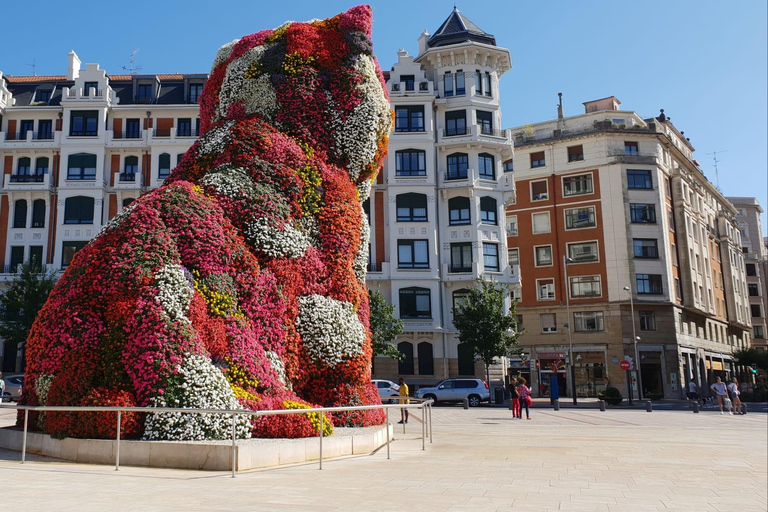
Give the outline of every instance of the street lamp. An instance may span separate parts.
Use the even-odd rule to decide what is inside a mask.
[[[638,391],[638,400],[642,400],[642,384],[640,368],[640,360],[638,353],[637,342],[642,338],[636,336],[634,311],[633,302],[633,293],[631,287],[626,285],[623,289],[629,293],[631,310],[632,330],[632,335],[634,347],[635,367],[637,373]],[[630,396],[630,404],[631,402],[631,394]]]
[[[574,260],[563,254],[563,265],[565,281],[565,294],[567,314],[567,323],[565,324],[568,330],[569,346],[569,356],[568,358],[570,370],[571,384],[571,388],[573,396],[573,404],[577,406],[576,380],[575,375],[575,368],[573,362],[573,355],[572,334],[570,324],[571,317],[570,316],[569,293],[569,284],[567,270],[567,264],[572,263]]]

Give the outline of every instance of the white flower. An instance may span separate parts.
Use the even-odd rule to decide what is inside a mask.
[[[234,121],[229,121],[223,125],[208,131],[199,140],[198,154],[201,156],[206,155],[213,155],[218,154],[224,151],[229,142],[229,130],[234,125]]]
[[[201,183],[204,186],[211,186],[220,194],[229,198],[252,197],[255,191],[254,183],[251,178],[243,168],[233,166],[226,164],[213,169],[202,178]]]
[[[211,73],[218,65],[222,64],[228,60],[231,55],[235,45],[240,41],[240,39],[236,39],[222,46],[218,51],[213,63]]]
[[[250,78],[246,78],[246,72],[252,64],[258,62],[266,50],[273,45],[261,45],[248,50],[241,56],[229,64],[219,94],[219,103],[216,114],[220,118],[226,118],[231,105],[240,101],[244,101],[246,114],[259,113],[266,119],[271,120],[277,112],[277,103],[276,94],[270,80],[270,76],[265,74]]]
[[[286,386],[287,382],[284,363],[277,353],[273,351],[266,351],[267,356],[273,369],[276,373],[280,382]]]
[[[41,374],[37,379],[35,383],[35,391],[38,398],[38,403],[41,405],[47,405],[47,397],[50,390],[51,385],[54,379],[54,375],[48,374]]]
[[[361,236],[357,253],[355,255],[353,266],[357,279],[362,283],[364,283],[366,278],[367,266],[369,255],[370,229],[366,215],[365,215],[363,211],[361,223]]]
[[[270,257],[282,257],[299,258],[303,256],[306,250],[310,245],[310,239],[300,230],[295,228],[289,224],[286,224],[283,229],[270,225],[269,220],[261,218],[247,223],[244,232],[246,238],[251,245],[263,252]]]
[[[299,307],[299,314],[296,321],[296,327],[311,358],[316,361],[321,361],[331,367],[335,366],[345,360],[361,354],[366,335],[365,329],[360,322],[352,304],[319,295],[310,295],[298,297]]]
[[[165,393],[150,399],[149,407],[174,407],[183,408],[237,410],[242,409],[222,372],[212,364],[207,357],[196,355],[189,355],[183,364],[178,367],[177,380],[166,388]],[[227,414],[189,414],[160,412],[147,414],[145,425],[144,438],[148,440],[188,440],[231,439],[232,431],[232,416]],[[238,415],[235,421],[237,438],[244,439],[251,437],[251,424],[248,416]]]
[[[159,289],[156,299],[161,305],[168,316],[171,320],[189,323],[189,319],[186,316],[194,292],[189,283],[184,273],[183,268],[179,265],[174,264],[163,267],[155,276],[155,281]]]

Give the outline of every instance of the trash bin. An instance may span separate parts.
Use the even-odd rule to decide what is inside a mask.
[[[502,388],[494,388],[494,402],[497,404],[503,404],[504,402],[504,389]]]

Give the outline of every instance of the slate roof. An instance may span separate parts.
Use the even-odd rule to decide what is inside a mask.
[[[454,6],[454,10],[432,36],[428,39],[427,44],[429,48],[451,45],[471,41],[497,46],[494,36],[485,32],[467,18]]]

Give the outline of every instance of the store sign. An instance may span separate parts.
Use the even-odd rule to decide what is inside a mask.
[[[538,352],[537,354],[539,359],[564,359],[565,357],[565,353],[563,352]]]

